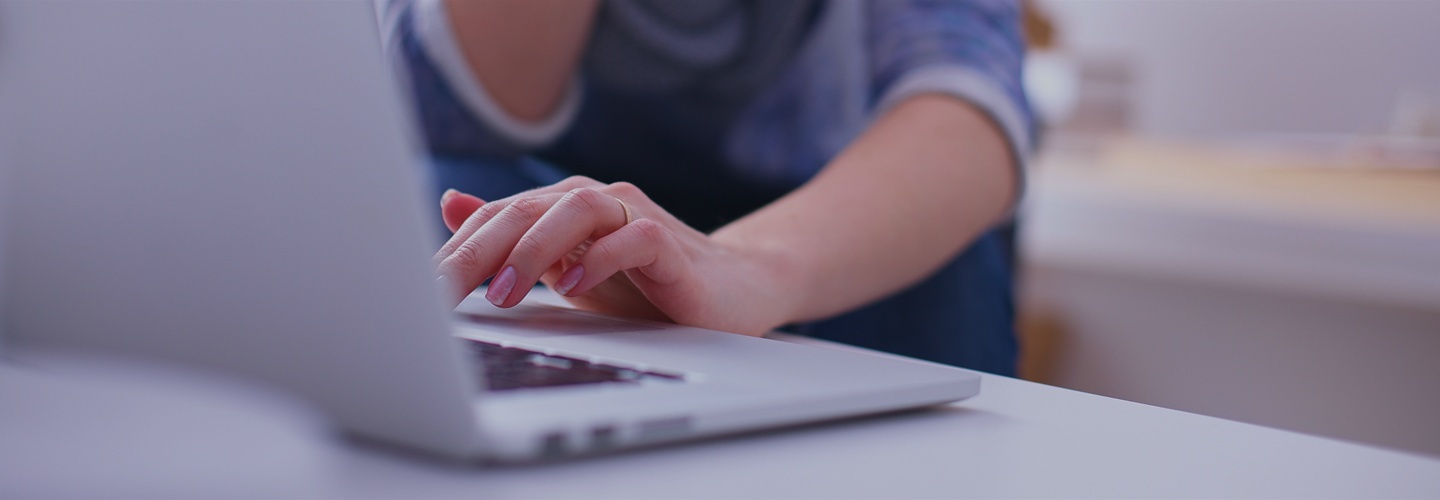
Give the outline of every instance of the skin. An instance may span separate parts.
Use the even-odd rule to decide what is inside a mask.
[[[486,297],[501,308],[517,305],[538,281],[554,288],[579,308],[661,320],[757,336],[781,325],[827,317],[861,306],[917,283],[943,265],[1001,217],[1014,198],[1016,186],[1012,155],[998,127],[973,105],[941,94],[921,94],[905,100],[884,114],[815,177],[794,192],[707,235],[685,225],[628,182],[605,184],[581,176],[491,202],[451,190],[441,200],[442,215],[455,234],[435,255],[437,271],[455,305],[488,278],[494,276]],[[569,71],[536,71],[554,78],[531,86],[492,87],[489,66],[471,64],[477,75],[506,110],[555,109],[563,86],[573,72],[578,47],[537,42],[530,56]],[[475,33],[479,43],[499,44],[501,34]],[[554,35],[578,46],[585,38]],[[452,22],[461,27],[465,21],[452,9]],[[524,2],[511,8],[564,2]],[[586,8],[593,19],[593,2],[577,2]],[[491,3],[450,0],[449,4],[481,4]],[[461,37],[462,47],[469,53],[471,46]]]
[[[492,97],[511,116],[522,121],[538,122],[553,112],[575,72],[599,4],[594,0],[445,0],[445,7],[454,33],[468,64]]]

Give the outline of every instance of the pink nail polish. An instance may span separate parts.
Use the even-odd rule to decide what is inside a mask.
[[[516,271],[513,266],[506,266],[491,282],[486,293],[486,298],[493,304],[500,306],[510,294],[517,281]]]
[[[583,265],[577,264],[564,272],[555,285],[555,291],[562,295],[568,294],[580,281],[584,275],[584,270]]]

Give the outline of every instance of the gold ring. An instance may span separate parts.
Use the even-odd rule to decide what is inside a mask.
[[[632,212],[628,206],[621,198],[615,197],[615,198],[619,203],[622,208],[624,215],[625,220],[624,225],[630,224],[633,220]]]

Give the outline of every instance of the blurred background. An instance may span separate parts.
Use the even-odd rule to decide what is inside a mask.
[[[1031,51],[1026,84],[1047,127],[1022,212],[1021,337],[1025,347],[1023,378],[1164,407],[1440,456],[1440,203],[1440,29],[1440,1],[1037,0],[1027,4]]]
[[[1025,0],[1031,50],[1025,83],[1045,127],[1020,213],[1022,378],[1147,404],[1440,457],[1440,28],[1440,0]]]

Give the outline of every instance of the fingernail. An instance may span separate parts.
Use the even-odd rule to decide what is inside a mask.
[[[562,295],[568,294],[579,282],[584,277],[584,270],[583,265],[577,264],[564,272],[555,285],[555,291]]]
[[[485,296],[493,305],[500,306],[510,294],[517,281],[516,273],[513,266],[506,266],[491,282]]]
[[[452,188],[444,190],[440,199],[440,203],[442,206],[452,197],[460,193],[455,189]]]

